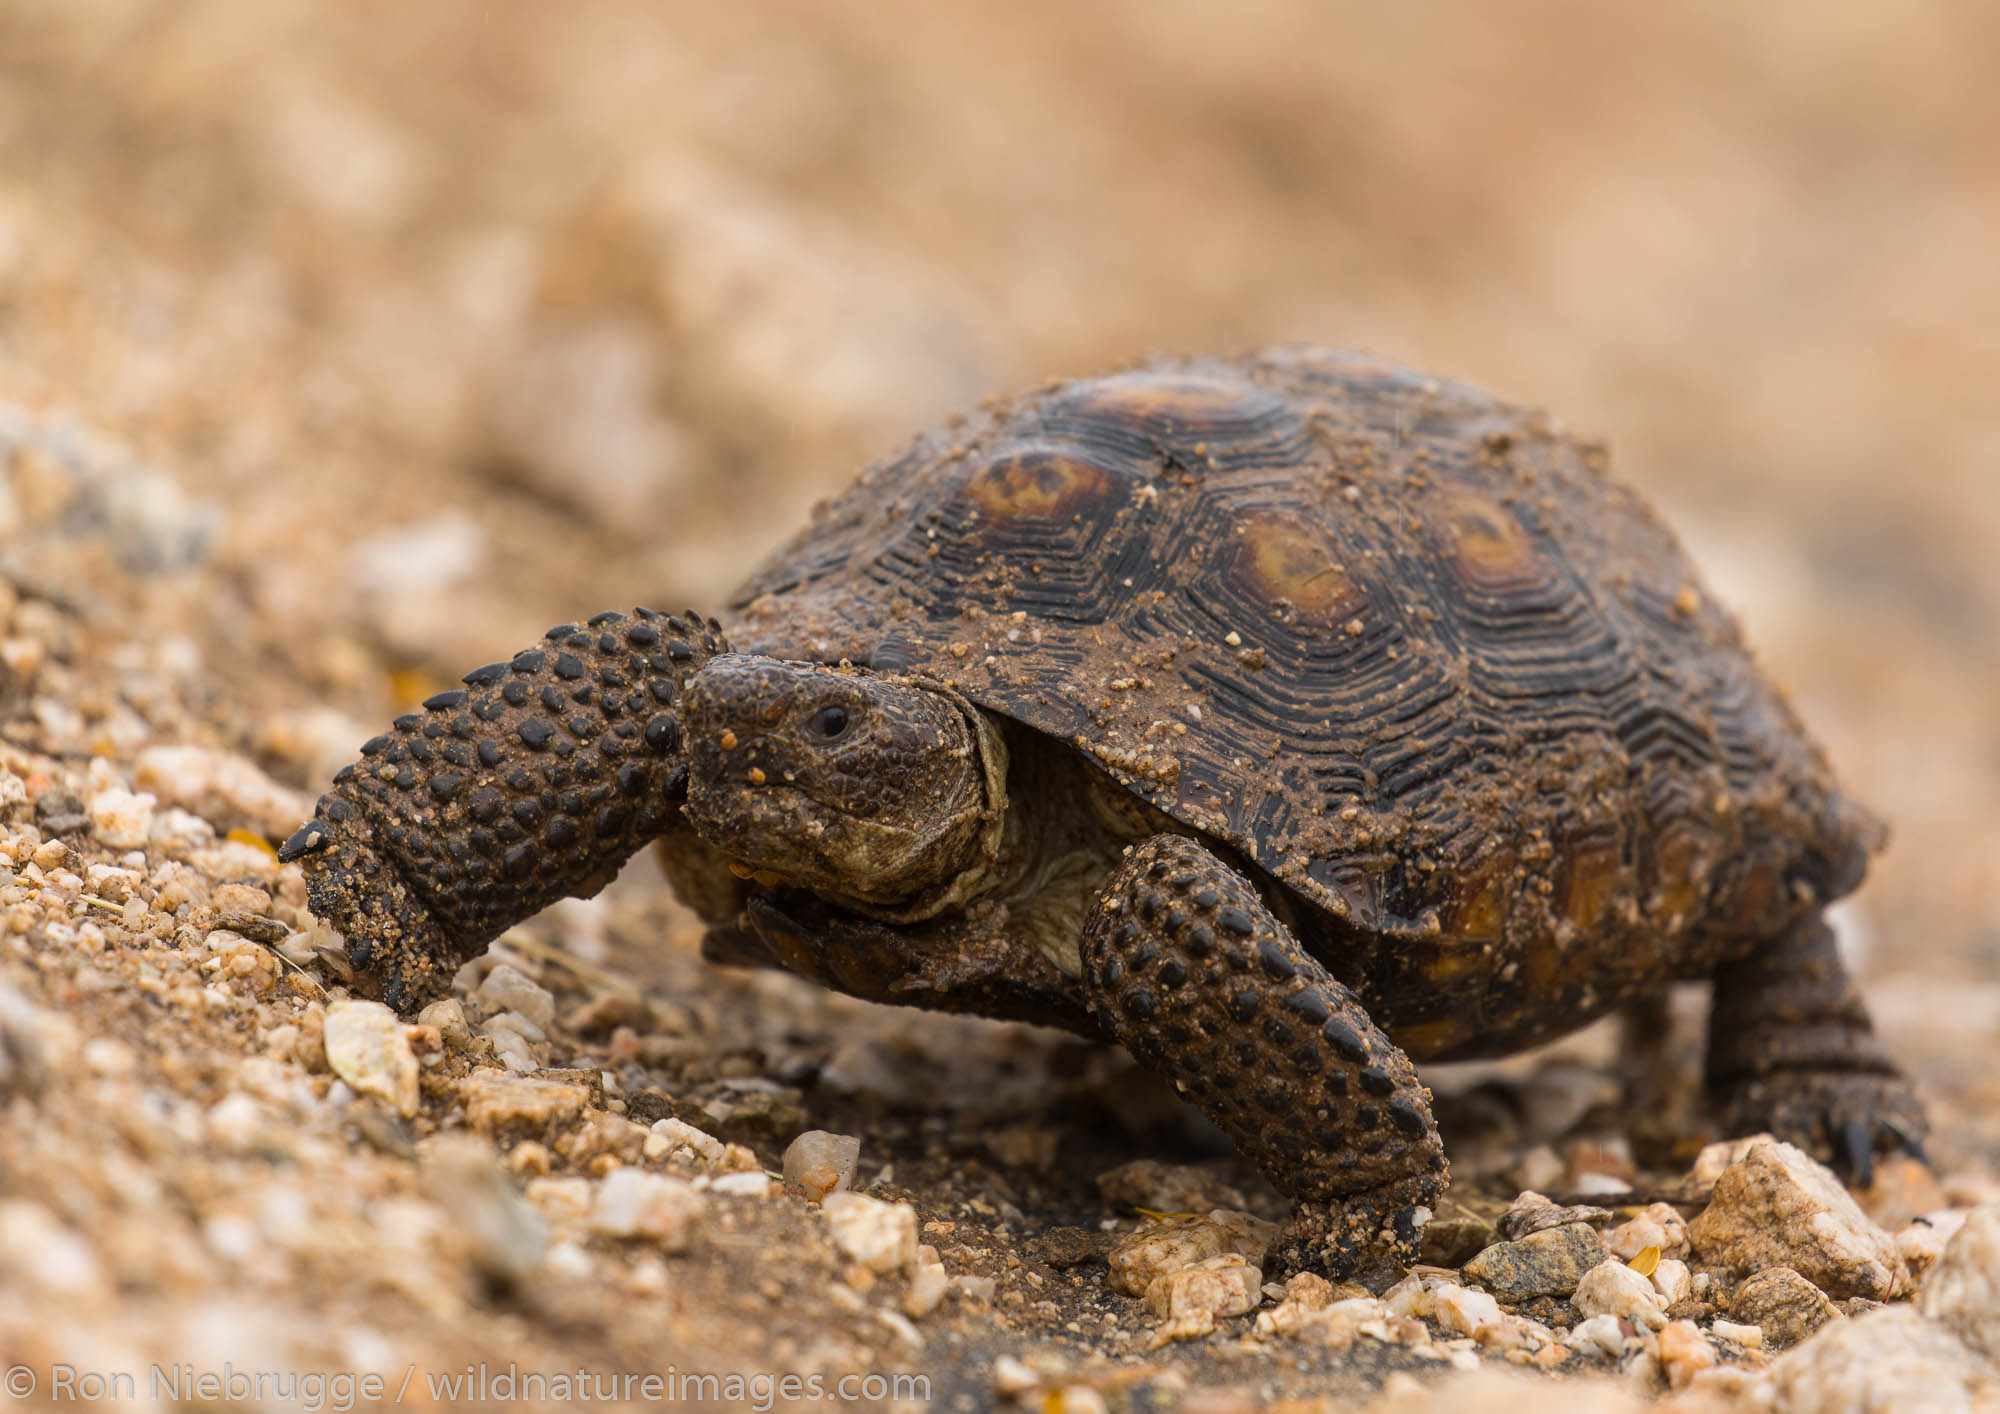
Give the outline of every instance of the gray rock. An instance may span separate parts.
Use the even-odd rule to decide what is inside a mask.
[[[41,1035],[45,1020],[39,1010],[12,988],[0,984],[0,1103],[14,1094],[33,1095],[41,1090],[46,1080],[47,1069]]]
[[[722,1079],[700,1097],[702,1106],[712,1115],[723,1137],[766,1142],[787,1141],[800,1132],[806,1118],[801,1090],[758,1078]]]
[[[1585,1273],[1607,1260],[1606,1249],[1596,1230],[1586,1223],[1578,1222],[1534,1231],[1515,1241],[1497,1243],[1486,1248],[1464,1266],[1464,1276],[1477,1281],[1500,1301],[1516,1303],[1540,1296],[1569,1296]]]
[[[546,1033],[554,1018],[554,996],[510,963],[500,963],[481,982],[476,995],[481,1005],[489,1015],[510,1012],[520,1014]]]
[[[669,1254],[689,1251],[703,1240],[707,1228],[707,1198],[685,1181],[624,1166],[611,1172],[598,1187],[587,1221],[592,1230],[609,1237],[650,1241]]]
[[[1541,1193],[1529,1189],[1520,1193],[1504,1214],[1497,1220],[1496,1228],[1502,1237],[1511,1240],[1518,1239],[1538,1231],[1610,1218],[1611,1213],[1608,1209],[1591,1205],[1558,1205]]]
[[[521,1196],[494,1158],[493,1146],[468,1136],[453,1134],[427,1146],[422,1155],[422,1180],[425,1189],[461,1234],[469,1262],[487,1278],[510,1288],[523,1284],[541,1266],[548,1240],[547,1222]]]

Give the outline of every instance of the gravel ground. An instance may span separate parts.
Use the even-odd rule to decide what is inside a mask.
[[[1467,1409],[1569,1409],[1960,1408],[1995,1400],[2000,1256],[2000,578],[1990,566],[1999,527],[1999,115],[1988,73],[2000,22],[1974,4],[1391,7],[1253,0],[1227,22],[1195,7],[583,3],[558,9],[33,1],[0,8],[0,1356],[26,1408],[104,1390],[129,1407],[564,1404],[579,1393],[661,1403],[642,1375],[795,1376],[800,1386],[672,1387],[676,1400],[824,1405],[840,1394],[895,1407]],[[652,862],[513,931],[412,1027],[354,1000],[273,841],[386,717],[560,621],[635,603],[708,605],[857,467],[966,400],[1158,349],[1230,349],[1289,337],[1359,345],[1555,408],[1663,506],[1893,843],[1840,922],[1882,1028],[1932,1105],[1934,1170],[1892,1165],[1853,1208],[1820,1169],[1782,1149],[1707,1154],[1685,1114],[1623,1112],[1601,1031],[1536,1057],[1436,1075],[1456,1179],[1415,1276],[1387,1293],[1261,1284],[1259,1236],[1283,1206],[1198,1120],[1119,1056],[1029,1028],[877,1009],[776,977],[705,967]],[[1627,1183],[1688,1197],[1699,1180],[1713,1204],[1590,1206]]]

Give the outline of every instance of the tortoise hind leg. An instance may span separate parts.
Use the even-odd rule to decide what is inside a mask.
[[[1859,994],[1841,962],[1832,930],[1818,913],[1800,921],[1748,957],[1723,966],[1715,973],[1706,1074],[1710,1098],[1729,1134],[1769,1131],[1849,1167],[1857,1184],[1868,1184],[1876,1151],[1900,1147],[1920,1157],[1927,1123],[1909,1082],[1880,1045]]]
[[[1412,1260],[1419,1207],[1433,1203],[1445,1185],[1446,1163],[1426,1091],[1407,1056],[1375,1025],[1352,992],[1327,973],[1270,913],[1251,883],[1192,839],[1159,834],[1132,848],[1105,885],[1086,925],[1081,949],[1086,997],[1096,1018],[1140,1063],[1172,1080],[1296,1205],[1273,1256],[1286,1271],[1312,1267],[1342,1278],[1367,1259]]]

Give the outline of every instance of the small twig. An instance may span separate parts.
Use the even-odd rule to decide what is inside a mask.
[[[501,940],[504,947],[566,970],[597,987],[634,1001],[645,1001],[642,989],[606,970],[583,960],[559,947],[520,935],[511,935]]]
[[[1704,1207],[1711,1201],[1707,1195],[1696,1196],[1669,1190],[1626,1190],[1621,1192],[1556,1194],[1544,1195],[1556,1206],[1590,1206],[1604,1208],[1645,1207],[1657,1201],[1676,1207]]]
[[[295,975],[310,985],[322,999],[326,994],[324,984],[300,964],[288,957],[273,944],[267,942],[259,944],[280,963],[281,967],[290,969]]]

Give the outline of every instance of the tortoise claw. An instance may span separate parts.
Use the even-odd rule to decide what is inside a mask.
[[[1854,1186],[1865,1189],[1872,1184],[1874,1136],[1871,1126],[1859,1120],[1851,1120],[1839,1125],[1839,1140],[1842,1156],[1851,1173]]]
[[[1924,1141],[1922,1133],[1894,1120],[1884,1120],[1883,1127],[1893,1134],[1905,1153],[1927,1167],[1932,1166]]]
[[[1740,1135],[1767,1131],[1833,1163],[1853,1187],[1867,1188],[1876,1176],[1876,1155],[1902,1151],[1927,1162],[1922,1142],[1926,1129],[1921,1110],[1906,1080],[1895,1074],[1859,1074],[1847,1072],[1782,1072],[1747,1082],[1725,1101],[1721,1114],[1727,1132]]]

